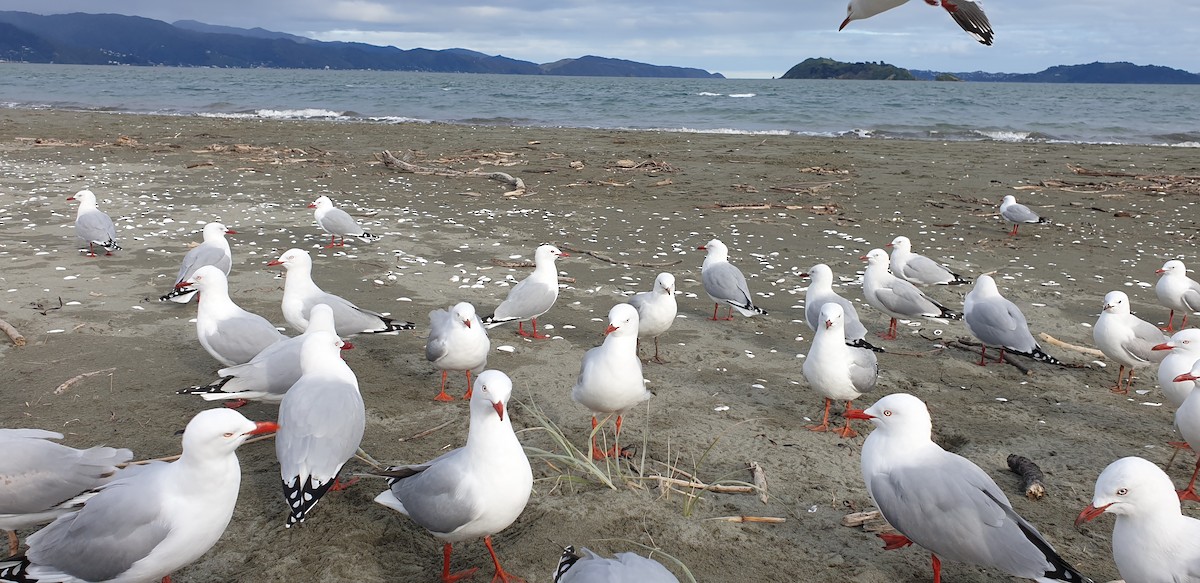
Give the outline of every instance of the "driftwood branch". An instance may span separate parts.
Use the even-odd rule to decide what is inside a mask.
[[[786,518],[780,517],[772,517],[750,516],[739,515],[733,516],[715,517],[706,519],[712,521],[721,521],[739,523],[754,523],[781,524],[786,522]]]
[[[110,374],[116,371],[116,367],[84,373],[77,375],[59,385],[52,393],[58,395],[63,393],[73,385],[78,382],[86,378],[99,375]]]
[[[757,462],[752,460],[748,464],[748,469],[751,473],[752,481],[755,487],[759,489],[759,498],[765,505],[768,501],[769,496],[768,491],[768,484],[765,471]]]
[[[429,429],[424,430],[408,437],[403,437],[396,440],[399,442],[404,442],[409,441],[427,436],[441,429],[442,429],[459,420],[460,419],[451,419],[447,421]]]
[[[963,338],[956,339],[940,339],[941,345],[949,348],[953,348],[973,354],[975,354],[982,347],[979,343]],[[1006,355],[1004,362],[1018,369],[1023,374],[1027,376],[1032,375],[1032,371],[1028,368]]]
[[[418,165],[394,156],[390,151],[385,150],[375,156],[386,167],[395,170],[417,174],[451,177],[480,177],[503,182],[511,189],[502,195],[509,197],[517,197],[529,194],[526,186],[522,179],[515,177],[503,172],[485,172],[477,170],[464,171],[449,168],[427,167]]]
[[[663,262],[637,262],[614,259],[600,253],[571,247],[566,245],[560,245],[561,248],[573,253],[577,253],[590,256],[615,265],[631,265],[645,267],[664,267],[679,264],[683,260],[678,260]]]
[[[1047,493],[1043,481],[1044,476],[1041,470],[1032,460],[1016,454],[1010,454],[1007,458],[1007,464],[1010,470],[1022,476],[1021,486],[1027,498],[1034,500],[1042,499]]]
[[[835,203],[812,205],[803,205],[765,202],[761,203],[716,203],[696,206],[698,209],[727,211],[734,210],[770,210],[774,209],[795,210],[804,210],[819,215],[828,215],[837,214],[842,211],[841,207]]]
[[[0,319],[0,329],[9,337],[15,347],[16,346],[20,347],[26,345],[26,340],[17,329],[2,319]]]
[[[661,485],[674,486],[723,493],[753,493],[757,490],[755,486],[708,484],[702,482],[685,480],[663,476],[648,476],[644,479],[657,480]]]
[[[1087,347],[1084,347],[1068,343],[1057,339],[1044,332],[1038,335],[1040,339],[1048,343],[1057,347],[1074,351],[1091,356],[1103,358],[1104,354],[1099,350]]]
[[[1102,177],[1134,178],[1139,180],[1154,181],[1200,180],[1200,175],[1155,175],[1113,171],[1105,171],[1088,169],[1077,165],[1067,164],[1068,168],[1075,174],[1086,176]]]

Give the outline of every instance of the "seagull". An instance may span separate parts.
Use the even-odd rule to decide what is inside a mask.
[[[1176,411],[1174,419],[1175,428],[1183,438],[1185,443],[1195,452],[1200,452],[1200,393],[1194,387]],[[1200,453],[1197,453],[1197,460],[1195,469],[1187,487],[1177,493],[1180,500],[1200,501],[1200,497],[1196,493],[1194,487],[1197,476],[1200,472]],[[1193,366],[1190,370],[1175,377],[1175,382],[1190,382],[1194,385],[1196,380],[1200,380],[1200,366]]]
[[[863,282],[864,297],[871,306],[889,315],[891,319],[887,333],[879,335],[885,340],[894,340],[897,336],[897,318],[923,317],[937,321],[962,319],[962,315],[949,309],[928,297],[912,284],[889,273],[888,269],[889,257],[882,249],[874,249],[859,258],[868,262],[868,266],[864,273]]]
[[[204,226],[202,243],[188,251],[185,255],[176,280],[176,286],[188,280],[195,272],[199,268],[206,265],[213,265],[228,275],[232,265],[231,249],[225,235],[230,234],[237,234],[237,232],[218,222],[210,222]],[[184,304],[188,303],[196,294],[195,290],[187,290],[175,288],[172,291],[160,297],[160,301],[170,301],[175,303]]]
[[[79,202],[75,224],[75,230],[78,238],[88,245],[87,256],[92,257],[97,257],[93,247],[100,246],[106,250],[105,255],[112,255],[112,251],[123,249],[115,241],[116,231],[110,216],[98,209],[95,194],[89,190],[82,190],[66,200]]]
[[[982,44],[990,46],[993,42],[994,33],[980,2],[969,0],[924,0],[930,6],[942,6],[961,28]],[[899,6],[909,0],[851,0],[847,7],[847,16],[839,28],[839,32],[852,21],[865,19]]]
[[[476,313],[474,306],[467,302],[461,302],[447,309],[438,309],[430,312],[430,331],[426,346],[426,358],[442,371],[441,391],[434,399],[439,401],[448,402],[454,400],[445,391],[447,371],[465,371],[467,379],[467,390],[463,398],[470,399],[472,394],[471,383],[472,372],[479,373],[486,367],[487,357],[490,350],[490,341],[486,330]]]
[[[62,516],[27,539],[29,548],[24,556],[0,561],[0,581],[156,581],[199,558],[217,542],[232,517],[242,476],[235,449],[250,437],[278,429],[274,422],[252,422],[236,411],[220,408],[202,411],[189,422],[182,437],[183,454],[175,462],[153,462],[134,471],[123,470],[75,511]]]
[[[358,450],[365,428],[365,409],[356,376],[339,354],[344,342],[331,332],[325,331],[307,335],[301,349],[301,378],[283,395],[278,414],[280,429],[275,438],[276,453],[280,466],[284,496],[289,508],[286,526],[304,522],[308,514],[328,490],[341,488],[335,485],[340,469]]]
[[[1138,457],[1124,457],[1108,465],[1098,477],[1092,502],[1080,512],[1075,522],[1076,527],[1105,513],[1116,515],[1112,536],[1113,557],[1122,578],[1130,583],[1145,582],[1200,583],[1200,549],[1195,542],[1200,539],[1200,520],[1182,514],[1179,499],[1174,495],[1172,483],[1166,474],[1153,463]]]
[[[304,334],[282,340],[268,346],[247,363],[219,369],[220,379],[207,385],[191,387],[177,391],[177,394],[197,394],[206,400],[237,399],[226,407],[237,408],[249,401],[258,401],[277,404],[282,400],[283,396],[301,376],[301,351],[304,341],[310,336],[318,332],[335,333],[332,309],[323,303],[312,308],[310,324]],[[343,351],[354,347],[348,342],[343,342]]]
[[[1168,351],[1159,364],[1157,374],[1158,384],[1164,395],[1176,408],[1182,405],[1194,387],[1194,383],[1190,381],[1176,382],[1175,378],[1190,371],[1192,367],[1200,358],[1200,329],[1191,328],[1178,331],[1167,341],[1152,347],[1153,351]]]
[[[1162,351],[1154,351],[1152,347],[1166,342],[1167,338],[1156,326],[1131,314],[1129,299],[1125,293],[1120,291],[1110,291],[1104,298],[1103,309],[1093,329],[1093,340],[1106,357],[1120,364],[1116,385],[1111,390],[1116,393],[1127,394],[1131,386],[1135,367],[1161,361],[1167,355]],[[1129,372],[1128,379],[1122,387],[1124,373],[1128,367]]]
[[[803,363],[802,371],[810,386],[826,398],[822,424],[807,428],[814,431],[829,431],[829,407],[834,399],[846,401],[846,410],[851,409],[852,400],[873,389],[877,383],[878,368],[877,359],[874,352],[867,349],[850,347],[846,343],[844,333],[844,315],[842,307],[834,302],[827,302],[821,309],[821,325],[817,328],[810,350]],[[844,438],[854,437],[858,434],[850,426],[850,421],[846,418],[845,425],[837,432]]]
[[[347,235],[355,237],[367,243],[378,241],[381,237],[366,232],[356,220],[344,211],[335,207],[328,196],[320,196],[314,202],[309,204],[307,208],[313,208],[316,222],[320,228],[331,235],[331,242],[325,248],[340,247],[344,246],[344,239]],[[341,243],[336,242],[337,237],[341,237]]]
[[[665,362],[659,355],[659,336],[665,333],[671,326],[677,314],[677,302],[674,294],[675,286],[675,278],[671,273],[662,272],[656,277],[652,290],[647,292],[640,292],[629,298],[629,303],[637,309],[639,317],[638,334],[639,338],[653,338],[655,345],[654,361],[661,364]]]
[[[199,342],[209,354],[227,367],[247,363],[269,346],[286,338],[268,321],[263,317],[245,310],[235,304],[229,296],[226,275],[216,266],[208,265],[198,269],[192,277],[179,285],[179,289],[194,289],[200,293],[197,308],[196,330]]]
[[[506,298],[492,314],[482,319],[489,329],[511,321],[518,321],[518,335],[538,339],[550,338],[537,332],[537,318],[548,311],[554,304],[558,296],[558,275],[555,265],[556,258],[570,256],[553,245],[543,244],[536,249],[534,255],[535,267],[533,273],[511,288]],[[524,332],[523,322],[532,319],[532,333]]]
[[[1019,225],[1023,223],[1031,224],[1048,223],[1048,219],[1041,217],[1024,205],[1017,203],[1014,196],[1007,195],[1003,198],[1000,208],[1001,217],[1006,221],[1014,225],[1008,236],[1017,236]]]
[[[805,322],[814,333],[822,323],[820,316],[821,309],[827,303],[835,303],[841,306],[843,310],[844,334],[849,346],[868,349],[883,353],[883,349],[874,346],[865,340],[867,331],[861,322],[853,303],[837,294],[832,288],[833,276],[832,270],[825,264],[816,264],[807,273],[802,273],[800,277],[809,277],[810,281],[805,297]]]
[[[646,390],[636,346],[639,318],[637,310],[629,304],[622,303],[612,307],[609,312],[609,324],[605,331],[606,336],[602,345],[588,350],[583,357],[580,372],[571,394],[573,400],[592,411],[592,430],[591,449],[594,460],[621,454],[616,442],[621,431],[623,414],[636,405],[651,398],[653,394]],[[596,445],[597,414],[616,414],[614,445],[607,452]]]
[[[339,296],[324,292],[312,281],[312,259],[308,251],[291,248],[277,259],[269,262],[267,266],[283,266],[286,272],[282,307],[284,317],[291,326],[303,333],[309,324],[309,313],[312,307],[318,304],[327,304],[333,309],[337,335],[343,337],[363,333],[383,333],[414,329],[415,323],[394,320],[376,312],[364,309]]]
[[[618,553],[612,558],[605,558],[584,547],[578,555],[573,546],[568,546],[563,551],[553,579],[553,583],[613,583],[626,582],[649,583],[678,583],[678,579],[659,562],[631,552]]]
[[[1043,581],[1091,582],[1060,557],[1034,526],[1016,513],[1003,492],[986,472],[965,458],[945,450],[931,440],[932,424],[926,404],[910,394],[896,393],[882,398],[866,410],[850,410],[846,417],[867,420],[876,427],[862,445],[862,474],[868,492],[887,521],[900,534],[881,534],[886,550],[898,549],[914,543],[931,552],[935,583],[940,581],[941,563],[939,557],[995,569],[1014,576]]]
[[[896,276],[916,285],[939,285],[962,284],[970,283],[970,280],[950,271],[945,267],[925,256],[911,252],[911,241],[906,236],[898,236],[886,246],[893,248],[890,259],[891,272]]]
[[[994,279],[988,274],[978,276],[972,291],[965,296],[964,307],[964,322],[969,332],[981,341],[980,366],[986,366],[986,349],[988,345],[1000,348],[1000,355],[996,362],[1003,362],[1006,352],[1021,355],[1050,364],[1063,365],[1057,359],[1045,353],[1033,338],[1024,315],[1018,307],[999,293]]]
[[[72,448],[50,440],[63,440],[63,434],[39,429],[0,429],[0,475],[0,529],[8,531],[11,555],[15,555],[18,549],[18,540],[14,531],[50,522],[61,515],[77,508],[71,500],[84,492],[105,484],[120,465],[130,461],[134,454],[129,450],[98,446],[83,450]]]
[[[756,314],[767,315],[766,311],[754,305],[749,292],[746,280],[742,272],[728,261],[728,247],[718,239],[712,240],[696,249],[707,251],[701,271],[703,285],[706,292],[715,304],[712,320],[717,320],[718,307],[724,303],[729,307],[725,320],[732,320],[732,311],[735,307],[743,316],[751,317]]]
[[[466,444],[423,464],[388,468],[389,488],[373,500],[408,516],[444,543],[442,581],[448,583],[470,576],[477,568],[453,574],[449,571],[453,544],[482,537],[494,563],[495,573],[492,581],[520,581],[502,569],[493,547],[491,537],[511,525],[522,513],[530,497],[533,481],[531,467],[512,427],[508,406],[513,385],[508,376],[497,370],[485,370],[476,377],[470,404],[470,421]]]
[[[1184,263],[1178,260],[1169,260],[1156,273],[1161,275],[1156,285],[1155,290],[1159,303],[1170,310],[1168,324],[1163,330],[1168,333],[1173,331],[1173,325],[1174,311],[1182,312],[1181,330],[1186,326],[1188,315],[1200,311],[1200,283],[1188,277]]]

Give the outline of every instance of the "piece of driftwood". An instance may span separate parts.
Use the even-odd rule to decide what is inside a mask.
[[[1007,458],[1007,464],[1010,470],[1022,477],[1021,486],[1027,498],[1031,500],[1037,500],[1045,497],[1047,493],[1043,481],[1044,476],[1041,470],[1031,459],[1015,454],[1010,454]]]
[[[1044,332],[1037,336],[1042,340],[1057,347],[1074,351],[1091,356],[1104,358],[1103,351],[1096,349],[1074,345],[1057,339]]]
[[[754,523],[777,524],[781,524],[786,522],[786,518],[780,517],[773,517],[751,516],[737,515],[739,516],[733,516],[713,517],[706,520],[713,521],[721,521],[739,523]]]
[[[117,369],[114,367],[80,374],[75,376],[61,384],[53,391],[53,394],[58,395],[63,393],[76,383],[86,378],[99,375],[114,373]]]
[[[770,210],[774,209],[793,210],[805,210],[818,215],[824,215],[837,214],[841,212],[841,207],[836,204],[803,205],[766,202],[762,203],[719,203],[699,205],[695,208],[709,210]]]
[[[756,461],[751,460],[748,464],[748,469],[751,474],[751,481],[755,487],[759,489],[759,498],[765,505],[769,500],[768,488],[768,484],[765,471]]]
[[[841,525],[847,527],[854,527],[861,526],[867,523],[881,518],[881,513],[876,510],[871,511],[865,511],[852,513],[844,516],[841,520]]]
[[[614,259],[598,252],[581,249],[565,245],[559,245],[561,248],[573,253],[577,253],[590,256],[615,265],[631,265],[643,267],[664,267],[679,264],[683,260],[677,260],[665,262],[639,262]]]
[[[26,339],[17,329],[7,322],[0,318],[0,330],[3,330],[5,334],[9,337],[15,347],[16,346],[20,347],[26,345]]]
[[[456,419],[451,419],[432,428],[421,431],[409,437],[402,437],[397,440],[399,442],[404,442],[409,441],[427,436],[460,420]]]
[[[1084,168],[1080,166],[1069,164],[1067,166],[1073,173],[1085,176],[1135,178],[1140,180],[1157,181],[1196,180],[1200,180],[1200,175],[1161,175],[1143,174],[1124,172],[1095,170]]]
[[[975,354],[982,347],[979,343],[963,338],[956,339],[946,339],[942,340],[942,345]],[[1028,368],[1005,355],[1004,362],[1016,368],[1027,376],[1032,375],[1032,371]]]
[[[751,486],[711,484],[707,484],[697,481],[693,481],[685,480],[663,476],[648,476],[647,479],[656,480],[662,485],[673,486],[723,493],[754,493],[757,487]]]
[[[410,172],[416,174],[452,177],[480,177],[504,182],[510,189],[502,195],[509,197],[517,197],[529,194],[528,190],[523,180],[503,172],[486,172],[475,170],[465,171],[448,168],[424,167],[396,157],[389,150],[385,150],[380,153],[376,154],[376,158],[388,168],[405,172]]]

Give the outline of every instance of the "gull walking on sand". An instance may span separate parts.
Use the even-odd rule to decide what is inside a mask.
[[[115,227],[109,215],[98,209],[96,198],[93,192],[89,190],[81,190],[66,200],[79,202],[75,224],[75,231],[78,239],[88,245],[87,256],[96,257],[94,249],[98,245],[106,250],[105,255],[112,255],[112,251],[123,249],[115,241],[116,232]]]
[[[1200,583],[1200,547],[1195,542],[1200,539],[1200,520],[1182,514],[1180,502],[1167,475],[1153,463],[1138,457],[1124,457],[1108,465],[1098,477],[1091,503],[1081,511],[1075,522],[1076,527],[1105,513],[1113,514],[1116,518],[1112,533],[1113,559],[1123,580],[1129,582]]]
[[[844,333],[844,314],[841,306],[833,302],[827,302],[821,309],[821,325],[817,328],[811,348],[803,363],[802,371],[810,386],[824,397],[825,405],[822,424],[807,428],[814,431],[829,431],[829,413],[832,400],[845,401],[847,410],[851,409],[852,401],[875,387],[878,373],[878,363],[874,352],[868,349],[851,347],[846,344]],[[843,427],[836,431],[844,438],[854,437],[858,435],[851,427],[848,417]]]
[[[1135,367],[1159,362],[1165,358],[1165,352],[1153,350],[1154,346],[1167,342],[1167,337],[1154,325],[1132,315],[1128,296],[1122,291],[1112,291],[1105,295],[1102,311],[1093,329],[1093,339],[1097,346],[1106,357],[1120,364],[1116,385],[1111,389],[1113,393],[1127,394],[1132,384]],[[1122,385],[1127,368],[1129,372],[1128,378]]]
[[[134,456],[130,450],[99,446],[83,450],[72,448],[50,440],[63,440],[63,434],[39,429],[0,429],[0,485],[0,528],[8,532],[9,555],[16,555],[18,548],[18,540],[14,531],[50,522],[63,514],[78,508],[71,499],[107,482],[120,464],[128,462]]]
[[[605,558],[584,547],[577,554],[573,546],[568,546],[563,551],[553,579],[553,583],[617,583],[621,582],[654,583],[678,583],[678,579],[658,561],[630,552],[618,553],[611,558]]]
[[[1188,447],[1197,453],[1196,468],[1186,488],[1178,493],[1180,499],[1195,501],[1200,501],[1194,489],[1197,476],[1200,472],[1200,392],[1196,388],[1196,381],[1200,379],[1200,362],[1196,362],[1190,370],[1175,377],[1176,382],[1192,384],[1193,388],[1175,412],[1174,423],[1176,430],[1184,440],[1183,444],[1170,443],[1178,447]]]
[[[495,569],[494,581],[521,581],[503,570],[493,548],[491,536],[510,526],[523,512],[532,491],[533,478],[530,464],[512,426],[508,406],[512,391],[512,383],[508,376],[497,370],[487,370],[477,375],[470,404],[470,422],[465,445],[422,464],[389,468],[384,474],[389,478],[389,489],[378,495],[375,501],[408,516],[444,543],[441,581],[449,583],[471,576],[477,568],[453,574],[450,569],[453,544],[482,537],[491,556]]]
[[[924,0],[928,5],[943,7],[961,28],[982,44],[991,46],[993,42],[994,33],[980,2],[969,0]],[[839,31],[846,27],[852,21],[865,19],[904,4],[909,0],[851,0],[847,7],[847,17],[839,27]]]
[[[1153,351],[1168,351],[1159,364],[1157,375],[1158,385],[1166,399],[1176,408],[1182,405],[1192,391],[1194,383],[1190,381],[1176,382],[1175,378],[1190,371],[1195,363],[1200,359],[1200,329],[1191,328],[1178,331],[1166,342],[1153,346]]]
[[[241,308],[230,299],[226,276],[218,267],[209,265],[199,268],[190,279],[180,284],[180,289],[195,289],[200,295],[197,307],[196,331],[200,343],[209,354],[227,367],[247,363],[269,346],[287,338],[264,318]]]
[[[962,284],[970,283],[969,279],[951,271],[942,265],[925,256],[912,252],[910,240],[904,236],[897,236],[887,246],[893,249],[890,258],[890,269],[894,275],[916,285],[939,285]]]
[[[912,284],[895,276],[888,271],[889,257],[882,249],[874,249],[859,259],[869,262],[863,278],[863,290],[864,296],[870,305],[890,316],[888,332],[879,335],[886,340],[894,340],[897,336],[897,318],[906,318],[922,317],[941,322],[961,319],[962,315],[949,309],[928,297]]]
[[[663,334],[671,327],[677,314],[677,302],[674,294],[675,286],[675,279],[672,274],[664,272],[657,276],[651,291],[637,293],[628,300],[630,305],[636,308],[639,316],[638,333],[639,341],[643,338],[653,338],[655,347],[654,362],[661,364],[665,362],[660,356],[659,349],[659,336]]]
[[[486,366],[490,345],[489,337],[472,304],[465,302],[461,302],[448,309],[438,309],[430,312],[430,331],[426,346],[426,358],[442,371],[441,389],[435,400],[446,402],[454,400],[445,391],[448,371],[465,371],[467,381],[467,390],[462,398],[470,399],[472,395],[471,375],[480,373]]]
[[[1045,353],[1035,340],[1030,332],[1025,316],[1017,306],[1000,294],[993,278],[985,274],[978,277],[972,291],[966,295],[964,303],[964,322],[969,332],[981,341],[980,366],[986,366],[986,349],[988,345],[1001,350],[996,362],[1003,362],[1006,352],[1017,354],[1050,364],[1063,365],[1057,359]]]
[[[193,276],[197,269],[206,265],[213,265],[228,275],[231,269],[232,261],[231,251],[229,243],[225,236],[229,234],[237,234],[237,232],[218,222],[210,222],[204,226],[202,242],[185,254],[172,291],[160,297],[160,301],[168,301],[186,305],[196,294],[196,290],[180,289],[178,285],[185,282]]]
[[[1091,582],[1056,553],[1035,527],[1016,513],[1004,493],[986,472],[967,459],[943,449],[931,440],[932,424],[926,404],[910,394],[896,393],[881,399],[867,409],[848,411],[848,417],[868,420],[875,428],[862,445],[862,474],[868,492],[887,521],[900,534],[880,534],[887,551],[914,544],[931,551],[935,583],[940,581],[942,558],[998,570],[1014,576],[1043,581]]]
[[[641,362],[637,355],[638,311],[629,304],[617,304],[610,309],[609,322],[602,345],[588,350],[583,357],[579,375],[571,393],[572,399],[592,412],[592,425],[591,454],[594,459],[619,456],[621,452],[618,443],[624,412],[654,396],[645,387]],[[597,445],[596,438],[599,414],[616,414],[614,446],[606,451]]]
[[[821,309],[828,303],[835,303],[843,308],[844,334],[848,345],[860,348],[864,348],[883,353],[883,349],[874,346],[865,340],[867,330],[860,320],[853,303],[837,294],[832,288],[833,276],[832,270],[826,264],[816,264],[806,273],[802,273],[800,277],[809,277],[810,281],[805,297],[805,321],[809,328],[816,332],[823,322],[820,318]]]
[[[1180,329],[1186,327],[1188,315],[1200,311],[1200,284],[1186,275],[1186,269],[1184,263],[1178,260],[1169,260],[1156,273],[1161,275],[1156,285],[1155,290],[1159,303],[1170,310],[1167,326],[1163,330],[1167,332],[1173,332],[1174,311],[1180,311],[1182,315]]]
[[[334,206],[329,196],[320,196],[314,202],[309,204],[307,208],[313,208],[315,219],[319,227],[331,236],[330,242],[325,248],[340,247],[344,246],[345,235],[355,237],[367,243],[378,241],[381,237],[365,231],[358,222],[346,212]],[[340,243],[336,240],[340,238]]]
[[[344,337],[362,333],[386,333],[414,329],[416,324],[386,317],[379,313],[361,308],[339,296],[324,292],[312,279],[312,258],[308,251],[291,248],[277,259],[269,262],[267,266],[283,266],[285,270],[284,292],[281,306],[285,320],[298,331],[304,332],[309,325],[310,311],[317,304],[328,304],[333,310],[337,336]]]
[[[235,450],[251,436],[275,431],[276,423],[249,421],[239,413],[225,408],[201,411],[188,424],[182,436],[182,455],[175,462],[152,462],[142,467],[121,471],[76,511],[64,515],[29,537],[26,556],[0,561],[0,581],[157,581],[202,556],[217,542],[231,519],[239,492],[241,473]]]
[[[712,240],[696,249],[707,251],[701,270],[703,287],[715,305],[712,320],[717,320],[718,309],[722,304],[727,305],[728,311],[725,320],[732,320],[732,311],[736,308],[743,316],[751,317],[756,314],[767,315],[766,311],[753,304],[745,277],[740,270],[728,261],[728,247],[718,239]]]
[[[321,303],[312,308],[310,324],[304,334],[282,340],[268,346],[247,363],[219,369],[218,374],[221,378],[207,385],[191,387],[177,391],[177,394],[197,394],[206,400],[235,399],[226,407],[237,408],[249,401],[258,401],[277,404],[282,400],[283,396],[302,375],[301,353],[302,347],[306,339],[318,332],[335,333],[332,309]],[[354,348],[349,342],[343,342],[342,350]]]
[[[358,450],[365,428],[365,409],[356,376],[339,354],[344,342],[331,332],[320,332],[307,336],[301,348],[301,378],[284,394],[278,414],[280,429],[275,438],[276,452],[280,467],[284,497],[289,509],[286,527],[305,522],[308,513],[330,489],[342,489],[337,480],[340,469]]]
[[[1005,195],[999,208],[1000,216],[1007,222],[1014,224],[1008,235],[1013,237],[1017,236],[1020,224],[1032,224],[1047,223],[1050,221],[1040,216],[1026,206],[1016,202],[1014,195]]]
[[[482,319],[489,329],[511,321],[518,321],[518,334],[523,337],[546,340],[549,336],[537,332],[537,318],[548,311],[554,304],[558,296],[558,275],[555,265],[556,258],[570,256],[553,245],[543,244],[536,249],[534,255],[535,267],[533,273],[511,288],[506,298],[492,314]],[[522,326],[526,320],[532,320],[532,332],[527,333]]]

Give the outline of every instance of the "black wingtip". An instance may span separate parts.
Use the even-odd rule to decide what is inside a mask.
[[[1029,355],[1033,359],[1050,364],[1060,366],[1065,366],[1065,364],[1054,357],[1047,354],[1042,350],[1040,346],[1036,346]]]
[[[226,376],[215,382],[208,385],[200,386],[194,386],[178,390],[176,394],[182,395],[187,394],[207,394],[224,392],[222,389],[224,385],[234,378],[233,376]]]
[[[951,272],[951,274],[955,279],[948,284],[955,285],[962,285],[971,283],[971,279],[960,275],[956,273]]]
[[[864,339],[856,339],[858,340],[847,341],[845,345],[857,348],[870,350],[877,353],[885,353],[886,351],[884,348],[875,346],[871,344]]]
[[[311,485],[312,479],[302,481],[298,475],[292,482],[282,481],[284,496],[289,508],[289,514],[286,524],[288,528],[295,524],[304,522],[306,516],[326,492],[331,488],[335,481],[334,479],[329,480],[314,487]]]
[[[0,563],[0,581],[4,581],[16,583],[34,583],[38,580],[30,577],[28,571],[31,565],[30,559],[23,555],[18,555],[8,558]]]
[[[564,548],[554,575],[553,582],[558,583],[562,578],[574,565],[581,557],[575,553],[575,548],[571,545]]]
[[[962,320],[963,316],[962,314],[946,308],[942,307],[942,312],[940,317],[951,320]]]

